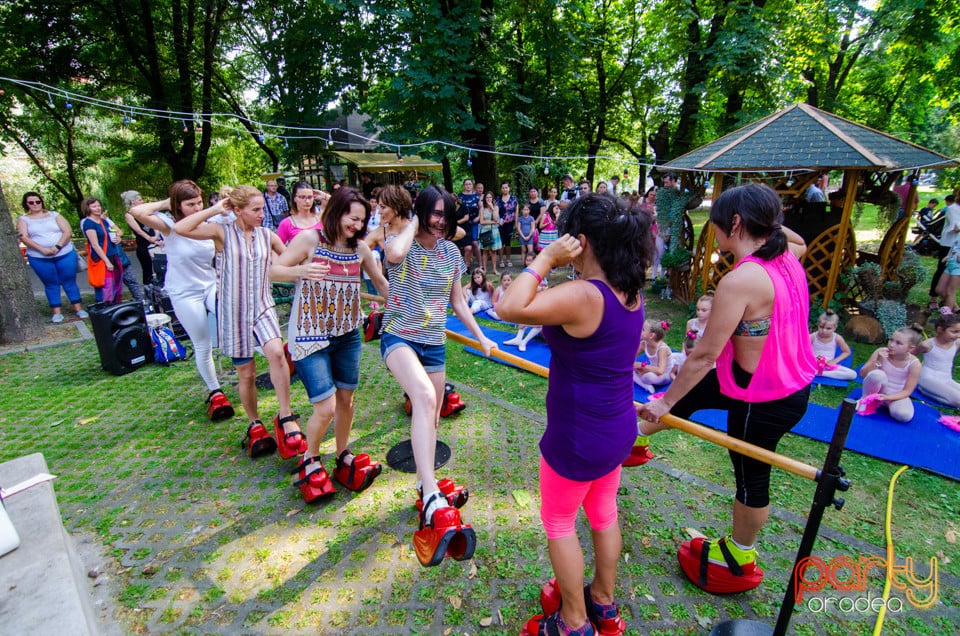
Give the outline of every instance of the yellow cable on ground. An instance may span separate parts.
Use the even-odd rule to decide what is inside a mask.
[[[894,487],[899,476],[910,467],[905,465],[895,472],[889,484],[886,508],[885,530],[886,550],[886,578],[882,598],[883,602],[879,610],[876,622],[874,627],[873,636],[877,636],[881,633],[886,611],[886,602],[889,597],[892,580],[895,555],[891,531],[891,523]]]

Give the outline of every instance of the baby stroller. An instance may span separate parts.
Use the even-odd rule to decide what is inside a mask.
[[[917,224],[911,229],[915,236],[912,246],[917,253],[927,256],[936,255],[940,247],[939,238],[943,230],[945,219],[943,212],[922,208],[917,215]]]

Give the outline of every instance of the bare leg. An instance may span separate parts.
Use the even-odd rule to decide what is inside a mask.
[[[337,389],[336,396],[336,412],[334,420],[335,424],[336,450],[336,456],[339,457],[342,452],[347,450],[354,417],[354,397],[355,391],[346,389]]]
[[[576,629],[583,625],[587,619],[583,593],[584,581],[583,577],[584,565],[583,555],[578,538],[575,533],[561,538],[548,540],[548,549],[551,562],[561,593],[563,601],[560,611],[564,623],[571,629]]]
[[[411,400],[412,409],[411,418],[411,441],[417,469],[417,475],[422,484],[424,502],[434,492],[438,491],[435,478],[434,467],[439,412],[445,380],[445,373],[427,373],[414,352],[409,347],[399,347],[390,353],[386,360],[387,366]]]
[[[244,364],[237,366],[238,382],[238,386],[241,402],[249,421],[259,420],[259,416],[257,398],[257,390],[255,385],[256,373],[256,367],[254,359]]]
[[[282,340],[279,338],[275,338],[262,345],[263,351],[269,362],[269,374],[275,390],[279,404],[279,417],[283,418],[292,414],[290,394],[290,381],[289,368],[284,354]],[[285,433],[291,433],[300,429],[294,422],[285,422],[283,428]]]
[[[608,605],[613,603],[618,561],[622,550],[622,540],[619,524],[615,524],[603,531],[593,531],[593,540],[595,559],[595,575],[591,587],[591,596],[594,601],[601,604]]]
[[[769,515],[769,505],[762,508],[750,508],[735,499],[733,510],[733,528],[732,537],[735,542],[742,546],[754,546],[759,533],[766,522]]]

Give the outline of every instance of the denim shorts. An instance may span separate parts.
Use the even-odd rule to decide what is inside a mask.
[[[434,345],[419,343],[407,340],[392,334],[385,332],[381,335],[380,344],[381,354],[385,362],[391,352],[402,347],[407,347],[414,351],[427,373],[436,373],[445,371],[445,345]]]
[[[356,329],[344,335],[330,338],[327,347],[310,355],[303,359],[294,362],[297,373],[304,385],[311,403],[316,403],[327,399],[334,395],[337,389],[355,391],[359,383],[359,372],[362,347],[360,331]]]

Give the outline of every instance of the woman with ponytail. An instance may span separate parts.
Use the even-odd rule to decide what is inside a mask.
[[[684,418],[703,407],[728,411],[728,435],[775,452],[780,438],[800,421],[806,410],[811,382],[818,369],[808,333],[809,299],[805,273],[799,260],[807,248],[800,236],[781,225],[783,216],[780,198],[771,187],[750,183],[725,192],[713,203],[710,216],[720,249],[732,253],[738,264],[718,283],[708,328],[663,397],[637,408],[643,419],[638,447],[646,445],[646,436],[668,427],[658,419],[668,413]],[[678,557],[687,576],[698,586],[712,593],[734,593],[758,587],[764,574],[756,564],[755,541],[768,516],[770,465],[730,452],[736,480],[732,536],[712,542],[699,538],[682,544]]]
[[[540,443],[539,475],[541,502],[540,517],[547,536],[549,556],[556,578],[548,583],[541,595],[542,611],[527,622],[522,636],[575,633],[584,635],[624,633],[625,625],[613,597],[622,543],[616,497],[620,482],[621,463],[629,456],[638,430],[633,402],[633,363],[644,326],[642,287],[654,248],[649,216],[606,194],[589,194],[578,198],[559,216],[560,237],[543,250],[514,280],[496,306],[503,321],[544,326],[542,333],[552,349],[546,400],[547,426]],[[584,585],[584,558],[575,523],[582,506],[591,525],[595,567],[593,581]],[[579,278],[538,292],[539,284],[553,268],[572,265]]]

